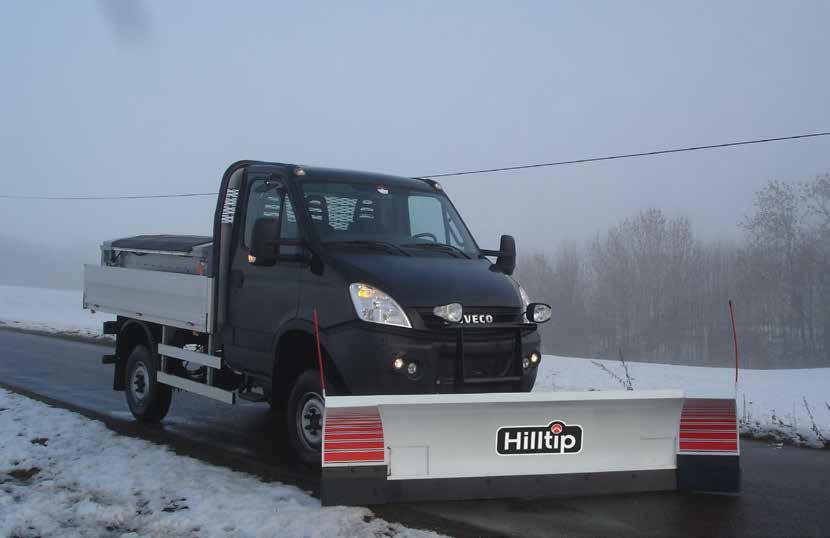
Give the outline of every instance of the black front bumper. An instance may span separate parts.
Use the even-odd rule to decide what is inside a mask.
[[[521,362],[533,352],[540,353],[540,339],[534,323],[496,323],[479,326],[451,325],[438,330],[398,329],[360,321],[356,321],[326,330],[326,347],[350,395],[496,392],[527,392],[532,389],[536,378],[538,364],[525,369]],[[409,375],[405,367],[396,371],[394,367],[395,358],[401,358],[405,365],[415,361],[418,370],[416,375]]]

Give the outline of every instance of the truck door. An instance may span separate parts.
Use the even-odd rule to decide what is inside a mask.
[[[235,245],[229,278],[228,325],[233,334],[225,336],[226,359],[231,366],[252,373],[270,375],[273,367],[275,336],[283,323],[296,317],[298,307],[300,263],[296,261],[278,260],[274,266],[256,266],[249,261],[249,250],[254,222],[259,218],[281,219],[281,239],[299,239],[299,232],[297,219],[287,193],[285,185],[273,171],[265,167],[250,167],[247,173],[242,202],[244,213],[238,221],[237,232],[234,237]]]

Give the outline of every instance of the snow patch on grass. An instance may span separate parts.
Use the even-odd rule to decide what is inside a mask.
[[[368,508],[321,507],[318,500],[295,487],[277,483],[265,483],[251,476],[204,463],[142,440],[119,436],[107,429],[100,423],[0,389],[0,536],[149,536],[153,537],[366,536],[437,536],[376,519]]]
[[[741,432],[752,437],[775,440],[801,446],[824,447],[830,434],[830,368],[805,369],[740,370],[737,391],[738,414],[741,421]],[[726,398],[735,396],[735,369],[729,368],[698,367],[632,362],[627,362],[634,389],[683,389],[689,397],[702,398],[710,397]],[[626,378],[620,361],[611,360],[593,360],[545,355],[541,364],[534,391],[567,390],[623,390],[620,380]]]
[[[112,315],[100,313],[93,314],[89,311],[82,308],[82,291],[64,290],[0,285],[0,326],[5,325],[15,328],[60,333],[90,337],[101,336],[102,322],[115,319]]]

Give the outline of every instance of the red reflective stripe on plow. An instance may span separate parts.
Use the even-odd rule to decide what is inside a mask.
[[[381,416],[377,415],[356,415],[352,416],[352,415],[347,416],[329,415],[328,418],[334,420],[379,420]]]
[[[374,433],[378,435],[384,434],[382,428],[354,428],[350,429],[338,428],[325,428],[325,432],[328,433],[346,434],[347,433]]]
[[[382,439],[377,441],[351,441],[329,442],[326,443],[326,452],[340,450],[384,450],[384,443]]]
[[[334,410],[329,410],[329,416],[334,417],[339,417],[337,418],[343,417],[347,418],[352,417],[375,417],[379,416],[379,412],[374,412],[352,413],[339,413]]]
[[[326,424],[330,424],[334,426],[338,426],[356,424],[375,424],[380,425],[380,420],[353,420],[351,419],[347,420],[331,419],[326,420]]]
[[[724,431],[735,431],[736,427],[735,423],[724,424],[722,423],[701,423],[689,424],[681,421],[680,430],[683,431],[703,431],[707,430]]]
[[[343,433],[331,434],[325,433],[325,441],[354,440],[369,440],[378,439],[382,441],[384,440],[382,433]]]
[[[382,426],[381,422],[370,423],[327,423],[327,427],[334,428],[381,428]]]
[[[708,442],[704,441],[681,441],[680,446],[680,451],[689,451],[704,452],[708,451],[717,452],[733,452],[737,451],[737,442],[721,441],[712,441]]]
[[[326,452],[324,455],[324,463],[351,462],[384,462],[385,452],[382,450],[378,451],[344,452]]]
[[[687,422],[690,424],[699,424],[707,422],[715,422],[719,424],[724,424],[735,423],[735,418],[719,418],[715,417],[697,418],[693,418],[683,417],[680,421]]]
[[[735,402],[731,400],[686,400],[681,414],[679,448],[679,452],[723,452],[738,453],[738,437]]]
[[[385,447],[382,420],[377,408],[362,408],[360,409],[328,410],[325,419],[323,437],[323,464],[330,464],[342,463],[346,464],[385,463]]]
[[[737,433],[733,431],[713,432],[685,431],[681,431],[680,436],[681,442],[685,439],[710,440],[730,440],[737,441]]]
[[[326,422],[326,428],[337,428],[341,429],[358,428],[379,428],[383,427],[381,423],[366,423],[362,424],[358,423],[354,424],[338,424],[330,423]]]
[[[365,417],[378,417],[380,412],[374,412],[352,413],[342,413],[335,410],[329,410],[328,414],[331,417],[342,418]]]

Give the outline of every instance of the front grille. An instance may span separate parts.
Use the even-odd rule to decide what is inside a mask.
[[[516,354],[517,336],[515,331],[493,330],[481,334],[477,331],[465,331],[463,343],[464,378],[468,381],[479,379],[503,378],[515,375],[516,367]],[[434,343],[438,356],[438,376],[443,382],[456,381],[458,361],[458,339]]]
[[[522,312],[520,308],[508,307],[477,307],[473,308],[464,308],[464,315],[493,315],[493,323],[519,323],[523,321]],[[433,309],[429,307],[416,309],[424,324],[427,329],[435,330],[446,327],[451,324],[443,319],[433,314]],[[470,324],[478,328],[486,327],[487,323],[477,324]]]

